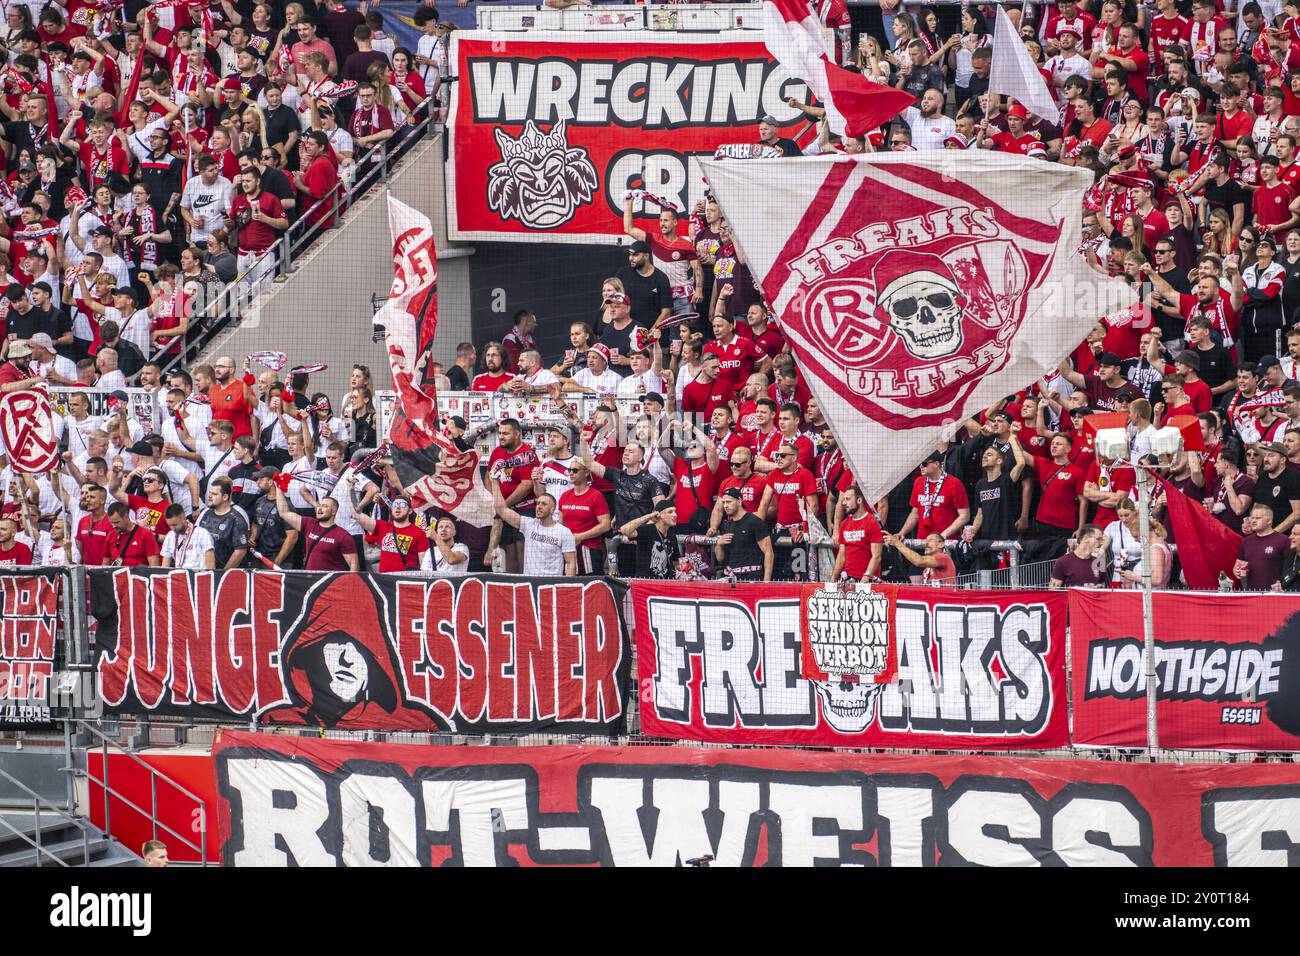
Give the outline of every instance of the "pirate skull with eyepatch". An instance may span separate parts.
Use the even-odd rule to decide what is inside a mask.
[[[909,353],[918,359],[933,360],[953,354],[961,348],[963,339],[962,318],[965,300],[948,265],[937,255],[906,250],[894,250],[885,254],[875,265],[873,278],[877,294],[877,313],[898,335]]]

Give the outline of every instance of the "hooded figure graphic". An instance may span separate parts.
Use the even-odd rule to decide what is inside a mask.
[[[282,665],[292,705],[266,711],[261,718],[267,722],[347,729],[373,729],[394,728],[450,730],[449,722],[431,710],[402,700],[397,665],[387,634],[386,618],[377,597],[360,574],[340,574],[315,590],[282,647]]]

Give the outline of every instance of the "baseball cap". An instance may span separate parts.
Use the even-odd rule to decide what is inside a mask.
[[[42,332],[38,332],[29,339],[29,345],[34,345],[39,346],[47,350],[53,350],[53,342],[50,336],[46,333]]]
[[[1117,402],[1126,402],[1131,403],[1140,397],[1139,392],[1132,388],[1124,387],[1115,392],[1114,400]]]
[[[1017,117],[1023,119],[1027,118],[1028,113],[1026,108],[1020,104],[1014,104],[1007,112],[1008,117]]]
[[[587,354],[589,355],[594,352],[604,359],[608,363],[610,359],[610,352],[608,347],[603,344],[599,343],[587,349]]]
[[[148,442],[142,440],[136,442],[130,446],[127,450],[130,454],[135,455],[147,456],[151,457],[155,454],[154,449]]]
[[[1261,442],[1256,444],[1256,449],[1262,452],[1273,452],[1281,455],[1285,457],[1287,455],[1287,451],[1284,445],[1278,442]]]
[[[651,253],[651,246],[645,241],[635,241],[628,246],[629,252],[638,253]]]
[[[742,494],[739,488],[732,487],[722,493],[723,497],[730,497],[738,500],[742,500]]]
[[[10,359],[28,356],[31,356],[31,349],[27,342],[23,340],[15,340],[10,344],[8,354]]]
[[[113,295],[120,295],[129,297],[133,304],[137,302],[135,290],[129,287],[118,287],[113,290]]]
[[[1010,423],[1013,421],[1012,416],[1005,411],[1000,410],[992,413],[988,417],[989,420],[1000,419]]]
[[[650,392],[642,396],[642,402],[643,404],[652,402],[660,404],[664,404],[664,397],[658,393]]]
[[[463,430],[467,428],[467,424],[464,418],[460,416],[449,416],[449,420],[454,426]]]
[[[1200,367],[1200,359],[1195,350],[1188,349],[1179,352],[1175,357],[1175,364],[1181,364],[1195,370],[1199,371]]]
[[[109,397],[121,401],[129,401],[129,395],[125,390],[119,389],[111,391]]]
[[[929,464],[935,462],[943,462],[944,458],[943,454],[937,451],[932,452],[923,460],[922,465]]]
[[[33,173],[37,172],[36,166],[29,162],[23,162],[18,169],[18,173]]]
[[[1280,367],[1281,363],[1277,357],[1273,355],[1266,355],[1261,357],[1256,366],[1256,375],[1261,376],[1270,368],[1275,366]]]
[[[1114,352],[1102,352],[1096,357],[1095,364],[1097,365],[1120,366],[1122,363],[1120,358]]]
[[[107,236],[111,237],[113,233],[109,227],[102,225],[93,228],[90,234],[94,235]]]

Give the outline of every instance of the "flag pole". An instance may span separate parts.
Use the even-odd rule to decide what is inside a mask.
[[[1158,729],[1156,712],[1157,700],[1157,678],[1156,674],[1152,584],[1152,552],[1150,532],[1150,502],[1148,492],[1149,474],[1147,468],[1139,463],[1135,465],[1138,493],[1139,533],[1141,553],[1142,605],[1143,632],[1146,690],[1146,715],[1148,755],[1153,762],[1158,746]]]

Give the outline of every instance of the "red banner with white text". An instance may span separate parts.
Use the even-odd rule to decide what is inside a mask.
[[[781,123],[780,135],[790,137],[808,125],[805,116],[787,105],[787,99],[807,100],[806,84],[788,77],[755,33],[687,34],[609,32],[588,34],[533,32],[519,35],[462,31],[452,34],[453,71],[458,78],[451,104],[448,191],[449,227],[452,239],[553,242],[614,242],[623,236],[623,193],[636,188],[675,202],[683,211],[703,196],[704,185],[698,162],[724,144],[757,142],[757,122],[768,113]],[[655,218],[659,206],[635,200],[634,213]]]
[[[735,751],[673,747],[571,747],[477,748],[355,743],[326,739],[225,732],[213,749],[222,862],[229,866],[514,866],[557,865],[670,866],[712,855],[717,866],[1253,866],[1289,864],[1300,829],[1300,771],[1293,765],[1171,765],[957,756],[878,755],[780,750]]]
[[[988,592],[910,587],[898,588],[894,632],[898,678],[890,683],[809,680],[802,677],[800,591],[799,585],[712,585],[634,581],[632,589],[641,692],[641,729],[645,735],[736,744],[801,745],[992,750],[1057,748],[1068,744],[1065,668],[1066,596],[1064,592]]]
[[[1158,591],[1153,594],[1153,620],[1156,650],[1158,743],[1162,748],[1240,750],[1300,750],[1300,596],[1284,594],[1197,593]],[[1130,591],[1070,590],[1070,617],[1073,665],[1074,743],[1078,745],[1146,747],[1146,686],[1141,593]]]

